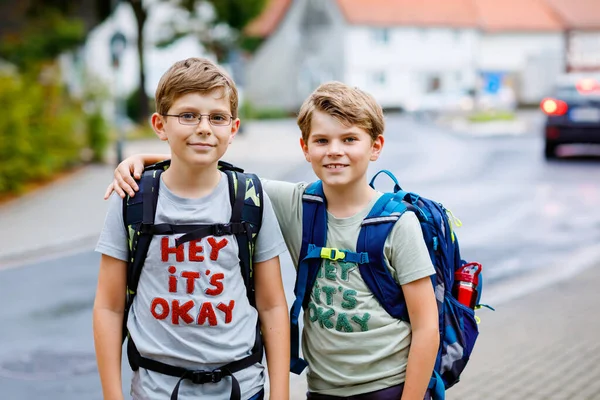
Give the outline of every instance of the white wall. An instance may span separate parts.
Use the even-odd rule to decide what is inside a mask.
[[[378,43],[374,37],[374,28],[359,26],[348,27],[345,42],[346,66],[345,78],[347,82],[358,86],[373,94],[384,107],[402,106],[414,96],[422,94],[425,90],[428,75],[440,76],[443,91],[452,91],[471,88],[475,81],[474,71],[477,37],[478,33],[473,29],[427,28],[406,27],[390,28],[389,41],[385,43]],[[385,74],[384,82],[377,82],[378,74]]]
[[[509,71],[520,71],[526,66],[528,58],[542,54],[553,54],[560,55],[564,54],[565,47],[563,34],[559,32],[557,33],[521,33],[483,34],[480,39],[477,65],[480,70]]]
[[[569,62],[572,68],[577,69],[600,69],[600,31],[596,30],[597,31],[575,31],[570,34],[571,42],[570,47]]]

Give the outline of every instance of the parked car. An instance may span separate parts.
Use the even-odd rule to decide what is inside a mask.
[[[540,107],[546,115],[545,130],[544,129],[545,139],[544,154],[547,159],[556,158],[556,149],[559,145],[576,143],[595,144],[600,144],[600,74],[593,75],[585,74],[568,74],[559,79],[553,97],[542,100]]]

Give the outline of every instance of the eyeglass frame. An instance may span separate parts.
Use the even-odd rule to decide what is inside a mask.
[[[181,125],[188,126],[198,126],[202,121],[202,117],[206,116],[210,125],[217,127],[223,127],[231,125],[234,119],[232,115],[224,113],[218,112],[213,113],[209,114],[201,114],[193,112],[183,112],[179,114],[160,114],[161,116],[170,117],[177,117],[178,121]],[[228,116],[230,119],[227,124],[220,125],[216,125],[211,122],[210,115],[217,115]],[[193,124],[181,123],[181,114],[192,114],[197,115],[197,123]]]

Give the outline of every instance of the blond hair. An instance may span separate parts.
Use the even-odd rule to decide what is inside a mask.
[[[222,89],[223,96],[227,96],[230,104],[230,109],[232,117],[237,119],[238,105],[238,94],[236,86],[231,77],[219,66],[210,60],[203,58],[190,58],[174,63],[161,78],[155,93],[156,111],[160,114],[166,114],[178,97],[185,94],[194,92],[209,93]]]
[[[366,131],[371,137],[374,140],[384,132],[384,120],[382,108],[371,95],[355,87],[352,87],[336,81],[322,84],[307,98],[301,107],[297,120],[297,123],[302,133],[302,137],[305,142],[308,141],[311,129],[313,111],[321,111],[335,118],[345,125],[358,127]]]

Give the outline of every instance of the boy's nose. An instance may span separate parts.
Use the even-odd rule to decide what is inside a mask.
[[[209,117],[207,116],[201,116],[200,119],[199,123],[197,127],[197,133],[204,134],[210,134],[211,132],[211,126],[209,122]]]
[[[333,142],[328,146],[327,153],[329,155],[334,156],[341,155],[342,153],[342,147],[338,144],[334,142]]]

